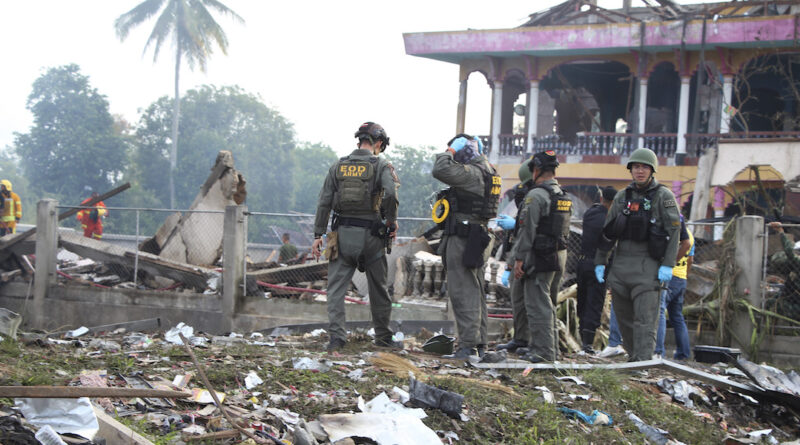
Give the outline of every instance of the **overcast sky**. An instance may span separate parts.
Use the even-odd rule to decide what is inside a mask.
[[[206,73],[181,68],[181,91],[204,84],[241,86],[247,92],[255,94],[293,123],[298,141],[323,142],[342,154],[354,148],[353,132],[365,120],[382,123],[394,144],[441,146],[454,135],[458,91],[458,65],[405,55],[402,32],[511,28],[522,24],[529,14],[560,3],[556,0],[434,0],[370,1],[364,0],[316,1],[221,0],[246,20],[243,26],[225,17],[216,16],[229,38],[228,56],[216,51],[210,59]],[[49,68],[76,62],[93,87],[109,99],[111,112],[135,124],[141,111],[161,96],[173,94],[173,59],[169,48],[164,48],[154,64],[152,50],[143,55],[144,43],[155,22],[145,23],[121,43],[114,33],[113,21],[142,0],[28,0],[5,3],[0,18],[0,39],[3,43],[3,67],[0,73],[0,148],[13,145],[13,132],[28,132],[33,118],[24,106],[34,80]],[[470,79],[466,132],[488,135],[490,91],[484,80]],[[601,1],[600,6],[620,7],[622,0]]]

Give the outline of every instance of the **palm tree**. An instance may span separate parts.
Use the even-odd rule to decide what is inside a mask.
[[[175,67],[174,98],[169,182],[170,194],[170,208],[175,208],[174,174],[177,164],[178,125],[180,110],[179,82],[181,62],[184,56],[191,70],[197,65],[205,73],[208,57],[212,54],[212,43],[216,42],[223,54],[227,54],[228,41],[224,31],[209,12],[209,7],[221,14],[229,15],[240,23],[244,23],[243,19],[232,10],[217,0],[145,0],[129,11],[119,16],[114,23],[117,35],[123,41],[128,35],[130,30],[158,14],[158,18],[148,38],[143,53],[153,44],[155,63],[162,45],[168,37],[172,36],[175,53]]]

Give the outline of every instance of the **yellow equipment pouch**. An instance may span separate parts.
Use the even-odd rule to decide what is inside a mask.
[[[337,259],[338,255],[339,246],[338,245],[338,231],[327,232],[327,246],[324,252],[325,259],[329,261],[333,261]]]

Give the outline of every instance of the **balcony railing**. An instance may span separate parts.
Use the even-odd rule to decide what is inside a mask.
[[[512,134],[499,134],[499,156],[521,156],[528,152],[534,152],[546,150],[555,150],[560,154],[575,155],[627,156],[638,147],[637,138],[643,138],[643,146],[652,149],[659,157],[673,157],[677,149],[677,133],[653,133],[637,135],[628,133],[591,132],[577,134],[574,142],[570,143],[562,139],[556,134],[533,137],[530,145],[526,143],[526,135]],[[716,147],[720,139],[800,139],[800,132],[748,132],[746,133],[700,134],[686,134],[686,154],[693,157],[702,155],[708,147]],[[480,136],[489,154],[493,149],[490,136]]]

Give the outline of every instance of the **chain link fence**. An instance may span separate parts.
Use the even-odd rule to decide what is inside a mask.
[[[767,314],[773,315],[771,321],[774,328],[773,333],[781,335],[797,335],[800,331],[797,323],[800,319],[800,224],[781,224],[783,232],[765,227],[765,247],[763,290],[763,300],[761,309]]]

